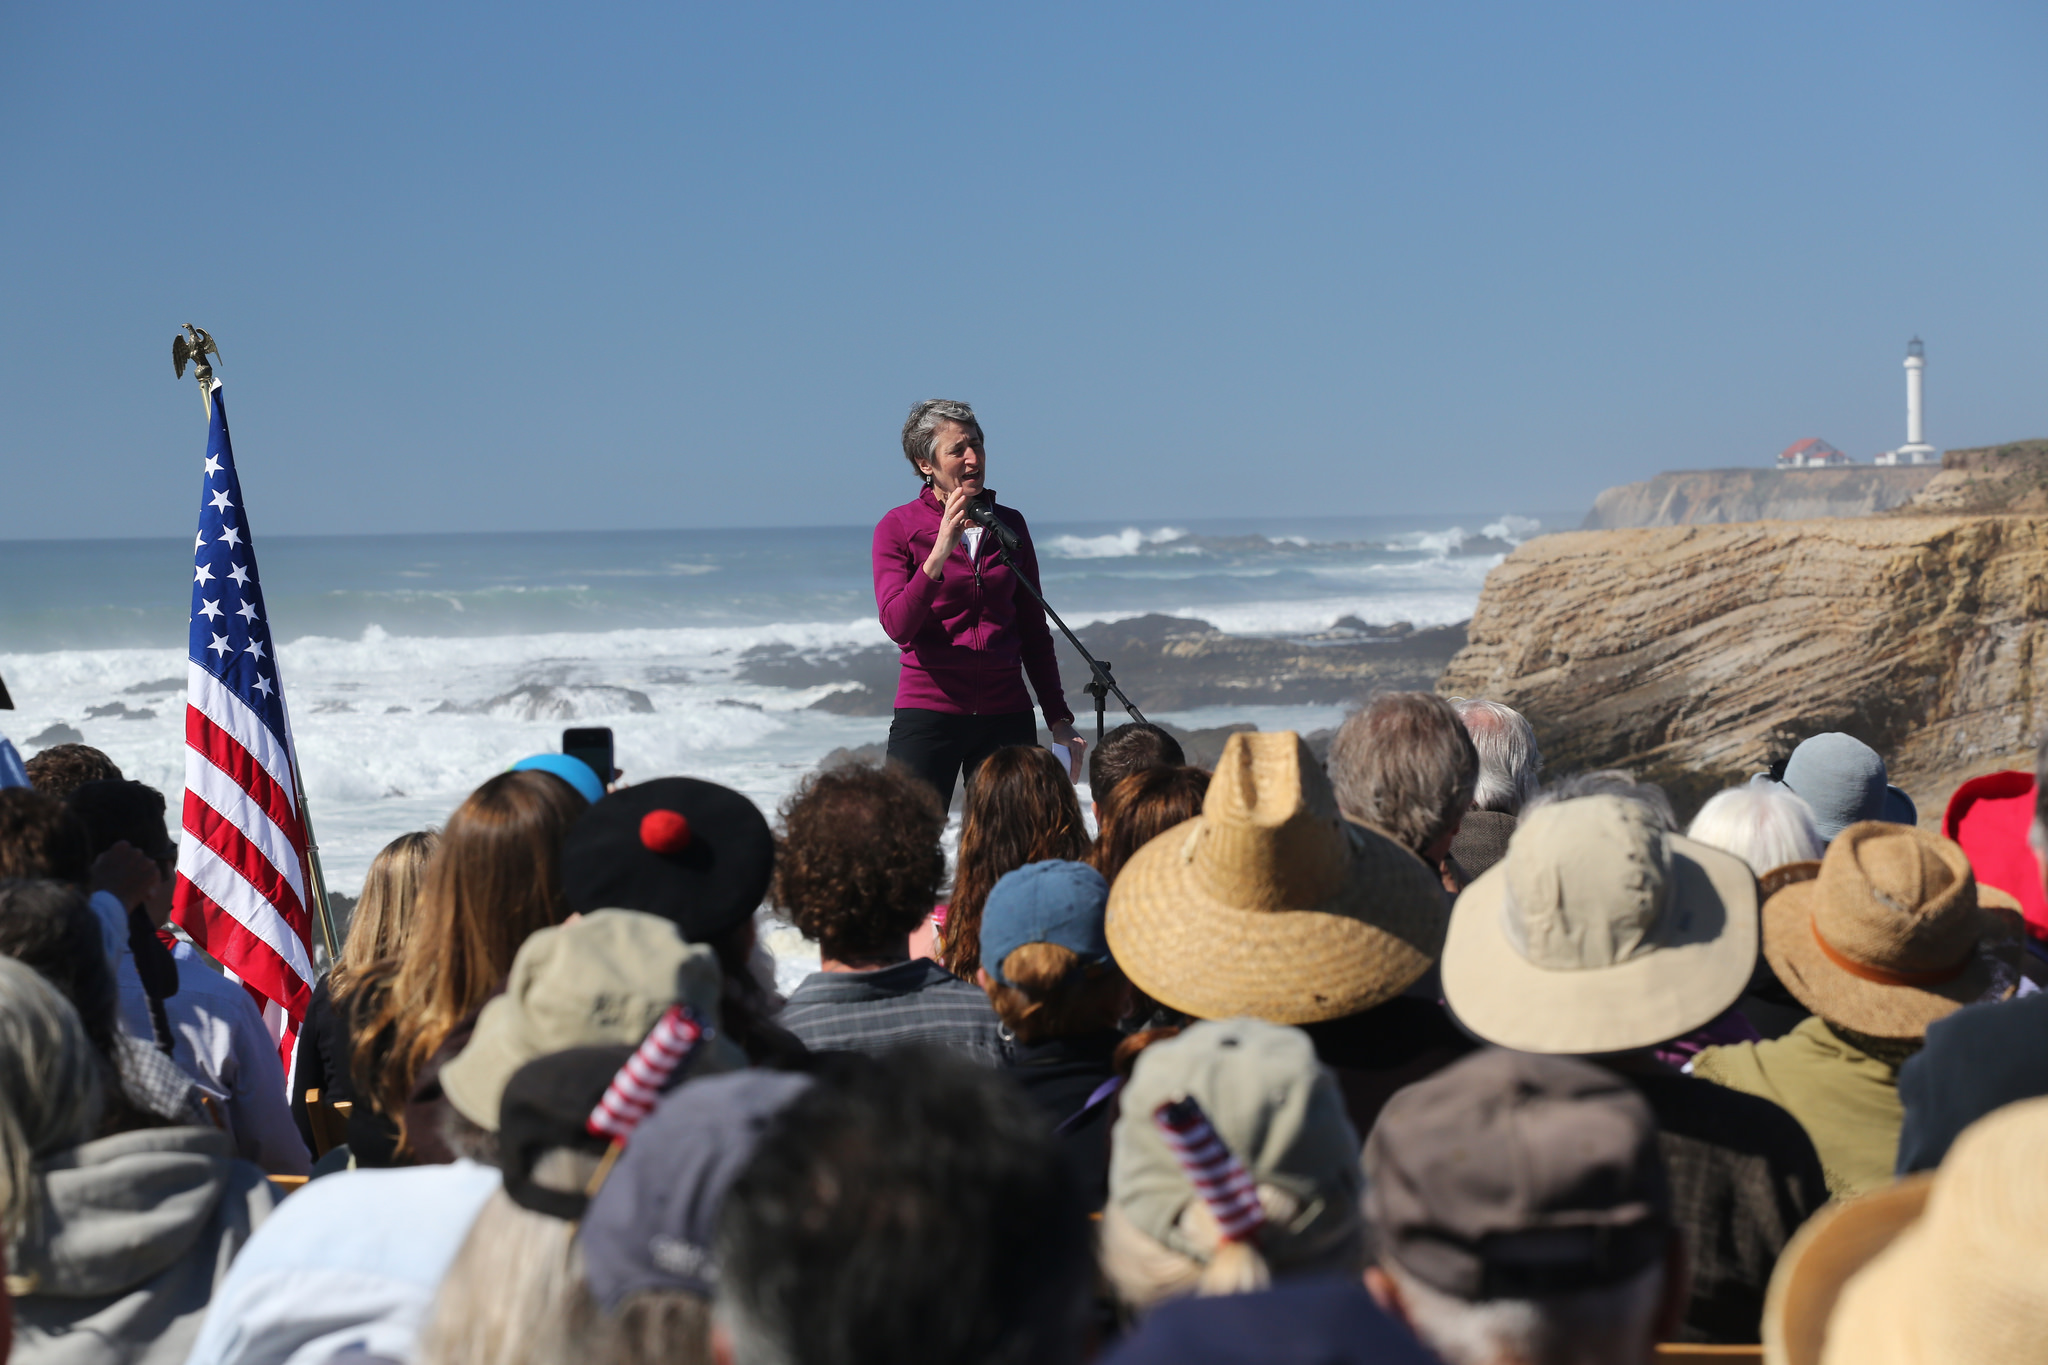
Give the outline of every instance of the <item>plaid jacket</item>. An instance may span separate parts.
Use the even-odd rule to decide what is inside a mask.
[[[1674,1220],[1686,1237],[1692,1264],[1690,1294],[1678,1340],[1690,1342],[1751,1343],[1759,1340],[1764,1298],[1777,1258],[1792,1235],[1829,1198],[1820,1160],[1797,1119],[1769,1101],[1660,1068],[1622,1069],[1650,1104],[1660,1126],[1659,1144],[1670,1178]]]
[[[853,1051],[876,1053],[911,1044],[932,1044],[959,1049],[988,1065],[1002,1064],[1010,1051],[999,1019],[980,988],[956,977],[929,959],[919,959],[874,972],[811,973],[792,993],[777,1021],[813,1051]]]

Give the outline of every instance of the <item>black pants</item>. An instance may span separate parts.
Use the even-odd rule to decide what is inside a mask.
[[[974,715],[949,713],[917,708],[896,708],[885,749],[889,761],[902,763],[933,786],[949,809],[956,780],[964,770],[970,783],[979,764],[997,749],[1012,745],[1036,745],[1038,736],[1034,712],[1028,710],[1011,713]]]

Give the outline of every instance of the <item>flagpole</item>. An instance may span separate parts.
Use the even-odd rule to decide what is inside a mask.
[[[339,959],[339,949],[318,847],[297,754],[295,733],[291,727],[279,662],[273,650],[272,668],[277,677],[278,703],[284,719],[287,752],[297,804],[297,813],[306,836],[307,853],[302,861],[302,872],[310,884],[316,919],[329,955],[330,969]],[[209,333],[186,325],[193,339],[177,338],[173,356],[181,372],[187,357],[196,361],[195,376],[200,388],[206,415],[211,420],[212,390],[216,381],[207,356],[219,354]]]

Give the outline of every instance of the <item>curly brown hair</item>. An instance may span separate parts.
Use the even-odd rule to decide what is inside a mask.
[[[980,965],[979,948],[982,911],[988,895],[1000,877],[1030,862],[1049,860],[1085,861],[1090,843],[1073,784],[1064,765],[1045,748],[1021,745],[998,749],[976,769],[967,791],[954,891],[947,912],[942,949],[948,969],[970,981]]]
[[[59,799],[67,797],[79,787],[91,782],[123,780],[124,774],[102,750],[80,743],[63,743],[44,749],[26,761],[24,767],[33,789]]]
[[[811,772],[779,809],[781,833],[771,898],[777,909],[830,960],[851,961],[902,950],[908,935],[930,913],[946,868],[940,840],[946,817],[932,788],[904,768],[850,764]]]
[[[82,886],[87,880],[92,857],[90,836],[83,820],[62,801],[29,788],[0,789],[0,878],[49,878]]]

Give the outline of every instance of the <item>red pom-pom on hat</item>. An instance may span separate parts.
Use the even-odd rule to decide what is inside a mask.
[[[654,852],[664,854],[679,854],[688,847],[691,839],[691,830],[687,819],[680,812],[664,809],[655,809],[643,816],[639,828],[640,840],[645,847]]]

